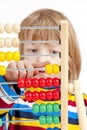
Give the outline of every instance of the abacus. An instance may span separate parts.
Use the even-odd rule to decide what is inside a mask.
[[[47,78],[42,78],[38,79],[36,78],[32,79],[28,78],[24,79],[22,78],[18,79],[18,82],[2,82],[0,83],[1,85],[6,84],[18,84],[19,89],[26,88],[26,90],[25,95],[20,95],[17,97],[21,97],[25,98],[26,101],[31,102],[31,101],[35,102],[39,100],[42,100],[43,102],[42,104],[34,103],[32,107],[32,112],[35,114],[39,115],[39,119],[23,120],[14,120],[14,123],[17,122],[35,122],[41,126],[41,127],[46,129],[47,130],[68,130],[68,86],[68,22],[65,20],[61,20],[59,26],[31,26],[33,27],[27,26],[21,26],[18,24],[10,25],[12,24],[6,24],[5,26],[2,24],[0,24],[0,33],[4,33],[5,31],[8,33],[13,33],[11,32],[19,33],[21,28],[22,29],[59,29],[61,37],[62,38],[58,41],[54,40],[48,41],[40,41],[41,43],[47,42],[54,43],[52,42],[60,43],[61,45],[61,68],[59,65],[55,64],[51,65],[52,64],[47,64],[45,68],[35,68],[33,69],[45,71],[48,75],[53,74],[51,73],[58,74],[61,70],[61,80],[56,77],[54,78],[49,77]],[[35,56],[33,55],[20,55],[20,53],[16,51],[15,52],[11,52],[7,51],[8,52],[2,52],[1,50],[0,55],[0,62],[2,62],[6,60],[10,62],[12,60],[19,61],[20,59],[20,57],[31,56]],[[19,39],[17,38],[9,39],[11,38],[5,38],[7,39],[0,38],[0,48],[3,48],[4,46],[8,48],[12,46],[15,47],[19,47],[19,44],[30,42],[31,44],[31,41],[19,41]],[[13,68],[15,69],[6,68],[5,66],[1,65],[0,68],[0,75],[3,76],[6,74],[6,71],[13,71],[17,69]],[[31,86],[38,89],[48,87],[46,88],[50,88],[50,90],[38,91],[40,92],[34,91],[30,91],[28,90],[32,87]],[[17,110],[24,109],[22,108],[12,108],[8,109],[6,108],[2,108],[4,109],[0,109],[1,111],[6,110]],[[0,117],[0,126],[7,122],[11,123],[13,120],[3,121]],[[27,70],[32,70],[32,68],[24,68]],[[61,105],[58,100],[61,98]],[[33,41],[35,43],[39,41],[37,41]],[[56,89],[52,89],[52,85],[54,88]],[[60,86],[61,90],[60,92],[59,86]],[[46,100],[49,103],[45,103]],[[44,56],[42,55],[36,55],[39,56]],[[25,109],[29,109],[30,108],[23,108]],[[21,68],[22,70],[24,69],[22,68]],[[60,113],[61,110],[61,115]],[[61,121],[61,125],[60,123]]]

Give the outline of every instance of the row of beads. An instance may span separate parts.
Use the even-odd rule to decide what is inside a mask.
[[[45,70],[43,70],[47,73],[45,74],[53,74],[51,73],[58,74],[60,71],[60,67],[56,64],[52,65],[48,64],[45,66]],[[15,55],[12,55],[13,60],[18,61],[20,60],[20,56],[19,52],[14,52],[13,54]],[[0,67],[0,75],[3,76],[6,74],[6,67],[2,65]],[[2,51],[0,57],[1,55],[0,60],[0,61],[4,61],[5,60],[5,56],[3,52]],[[6,60],[7,58],[10,62],[11,57],[10,59],[11,56],[8,55],[10,55],[8,51],[7,57]],[[21,68],[20,69],[21,71]]]
[[[50,113],[55,112],[59,112],[60,108],[59,104],[58,103],[54,103],[54,104],[49,103],[47,104],[39,104],[41,105],[37,104],[33,104],[32,109],[34,114],[35,113],[40,113],[38,112],[43,113],[47,112]]]
[[[60,92],[56,90],[52,91],[42,91],[38,92],[36,91],[32,92],[28,91],[25,92],[25,97],[26,101],[30,102],[40,100],[49,100],[47,101],[55,100],[59,100],[60,98]]]
[[[8,48],[12,47],[12,46],[16,48],[17,47],[19,47],[19,39],[17,38],[11,38],[13,39],[9,38],[4,38],[6,39],[0,38],[0,48],[7,47]]]
[[[18,81],[18,87],[21,88],[28,88],[32,87],[35,88],[39,87],[44,88],[45,87],[49,87],[49,88],[53,86],[56,87],[58,87],[60,84],[60,79],[56,78],[53,78],[53,79],[49,77],[48,78],[44,79],[46,78],[39,78],[41,79],[33,78],[34,79],[27,78],[23,79],[25,78],[19,78]]]
[[[47,124],[50,125],[53,123],[54,124],[58,124],[60,121],[59,117],[58,116],[58,115],[51,116],[49,115],[47,116],[40,116],[39,119],[40,124],[43,125]]]
[[[0,62],[4,62],[5,60],[9,61],[13,60],[18,61],[20,60],[20,53],[15,51],[16,52],[11,52],[7,51],[9,52],[0,52]]]
[[[12,25],[13,24],[8,23],[4,25],[0,23],[0,33],[5,33],[3,32],[9,33],[13,33],[11,32],[18,33],[20,32],[20,25],[18,24],[17,23]]]

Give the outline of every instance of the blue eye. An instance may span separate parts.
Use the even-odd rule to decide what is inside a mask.
[[[31,49],[30,51],[34,53],[38,51],[37,49]]]
[[[59,52],[57,51],[52,51],[52,54],[57,54]]]

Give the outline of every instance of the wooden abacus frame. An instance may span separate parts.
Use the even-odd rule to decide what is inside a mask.
[[[68,130],[68,21],[66,20],[61,20],[60,23],[60,29],[61,45],[61,130]],[[87,119],[86,120],[86,116],[84,106],[81,94],[81,90],[80,92],[79,91],[81,89],[77,89],[80,88],[77,86],[79,86],[77,81],[73,84],[75,85],[75,89],[76,101],[78,110],[80,125],[81,123],[81,130],[83,129],[86,130],[86,123],[85,123]],[[82,105],[82,109],[80,109],[79,105],[81,101]],[[79,95],[81,97],[79,101],[78,99],[78,97]],[[16,32],[19,32],[19,27],[18,25],[18,31]],[[10,31],[9,29],[9,33],[13,31],[12,30]],[[79,94],[78,96],[78,92],[79,92]],[[82,113],[83,111],[83,115]],[[83,119],[84,117],[84,121]],[[8,33],[8,30],[7,31]]]

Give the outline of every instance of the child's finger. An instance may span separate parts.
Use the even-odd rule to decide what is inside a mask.
[[[20,68],[19,72],[18,70],[19,73],[18,78],[25,78],[26,76],[26,70],[21,70],[21,68],[25,68],[24,65],[25,64],[21,61],[17,62],[16,63],[17,68]]]
[[[27,75],[25,76],[30,78],[33,77],[34,73],[34,70],[27,70]],[[29,63],[27,60],[24,60],[24,67],[27,68],[32,68],[34,67],[30,64]]]

